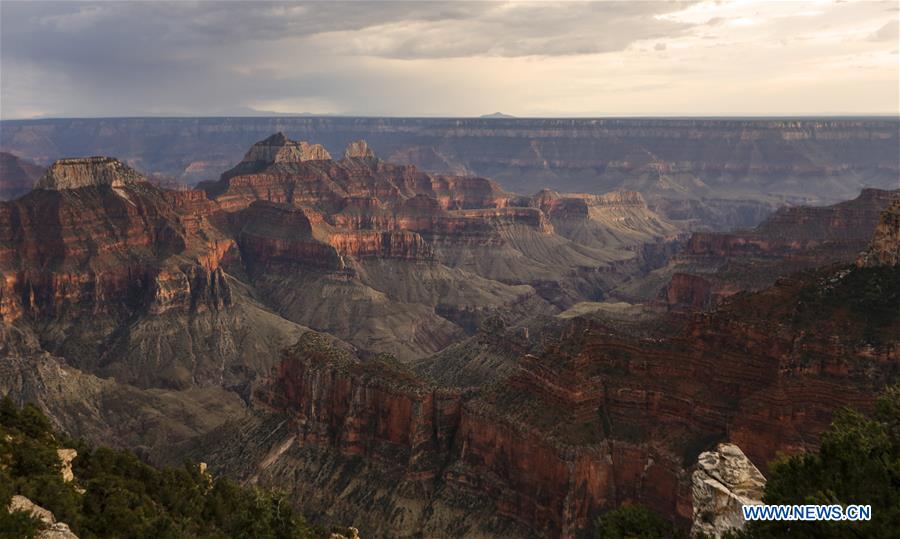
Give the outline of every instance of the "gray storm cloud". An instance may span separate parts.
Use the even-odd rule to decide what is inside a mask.
[[[748,71],[786,78],[784,92],[805,89],[789,76],[795,71],[840,61],[849,51],[863,58],[872,84],[882,92],[879,113],[897,110],[888,83],[897,82],[896,56],[884,51],[896,42],[897,12],[887,12],[885,5],[848,7],[810,3],[810,16],[798,16],[789,27],[777,3],[671,2],[339,2],[317,3],[219,2],[102,2],[92,3],[3,1],[0,5],[0,116],[7,118],[53,115],[231,114],[254,109],[298,112],[395,115],[470,115],[500,109],[514,114],[573,115],[605,113],[692,114],[705,113],[688,99],[697,84],[720,96],[706,102],[719,108],[708,113],[766,113],[737,107],[729,98],[736,55],[740,55]],[[824,28],[824,43],[815,50],[799,44],[783,50],[742,54],[757,39],[775,42],[770,34],[779,30],[781,44],[802,43],[788,34],[814,34]],[[834,86],[834,97],[846,96],[859,74],[823,70],[805,74],[807,78],[828,77],[818,87]],[[827,95],[813,104],[824,110],[847,107],[846,98],[829,104]],[[788,95],[783,106],[808,102]],[[747,87],[759,86],[758,75]],[[639,93],[616,88],[640,88]]]

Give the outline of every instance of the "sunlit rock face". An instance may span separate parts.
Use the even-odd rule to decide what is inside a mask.
[[[692,534],[702,533],[717,539],[730,531],[742,529],[746,524],[742,511],[742,505],[761,504],[766,480],[757,468],[735,444],[719,444],[714,450],[701,453],[698,459],[697,467],[692,476],[693,519]]]
[[[19,495],[13,495],[6,510],[10,512],[23,512],[38,520],[41,524],[41,529],[34,535],[38,539],[79,539],[66,523],[58,522],[52,512],[36,504],[26,497]]]
[[[347,147],[344,153],[344,157],[348,159],[371,158],[375,157],[374,151],[370,148],[365,140],[358,140],[350,143]]]
[[[253,145],[245,156],[242,162],[247,163],[259,162],[266,163],[287,163],[320,160],[328,160],[332,158],[323,146],[302,141],[298,142],[289,140],[283,133],[279,132],[264,140]]]
[[[255,304],[220,266],[224,259],[236,250],[235,242],[223,228],[212,223],[218,206],[201,191],[162,189],[150,183],[131,168],[112,158],[66,159],[52,164],[36,189],[18,199],[0,204],[0,319],[11,336],[22,332],[84,371],[117,378],[120,382],[152,387],[207,386],[246,376],[240,370],[260,358],[258,351],[270,346],[272,352],[297,336],[301,328],[272,314],[255,313]],[[219,335],[218,341],[200,337],[211,330]],[[252,327],[255,334],[245,337],[240,334]],[[5,349],[20,345],[0,342]]]
[[[133,169],[113,158],[107,157],[91,157],[87,158],[65,159],[57,161],[50,166],[45,174],[38,182],[35,189],[56,190],[76,189],[88,187],[106,187],[121,188],[127,184],[142,181],[142,177]]]

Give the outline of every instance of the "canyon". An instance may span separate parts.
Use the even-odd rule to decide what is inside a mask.
[[[652,277],[641,276],[637,283],[625,283],[611,294],[630,300],[652,300],[655,292],[649,285],[668,281],[656,298],[670,309],[688,309],[707,308],[738,292],[761,289],[773,285],[778,278],[803,270],[835,264],[852,263],[873,241],[873,230],[891,230],[891,224],[878,222],[893,214],[888,208],[900,195],[900,190],[863,189],[855,199],[828,206],[813,207],[799,206],[780,208],[752,230],[738,230],[727,233],[694,232],[665,266],[654,270]]]
[[[278,118],[289,131],[317,134],[301,142],[270,128],[234,158],[232,146],[276,119],[147,119],[4,122],[3,147],[43,148],[39,163],[61,151],[54,133],[67,123],[87,133],[77,151],[189,127],[151,154],[56,159],[33,183],[34,189],[0,206],[0,393],[37,404],[68,434],[135,450],[150,463],[179,463],[186,458],[209,463],[211,472],[290,492],[299,510],[316,523],[356,526],[365,537],[477,536],[578,537],[590,532],[599,516],[621,505],[642,504],[687,531],[694,522],[692,479],[700,453],[733,443],[764,475],[775,456],[813,449],[834,412],[845,405],[867,411],[880,389],[897,382],[900,326],[898,191],[858,187],[862,181],[894,187],[898,173],[884,149],[896,140],[892,120],[775,121],[531,120],[430,120]],[[832,197],[857,198],[827,206],[791,206],[761,216],[816,184],[820,203]],[[702,176],[710,188],[673,197],[660,194]],[[746,204],[747,214],[732,221],[698,215]],[[759,165],[742,151],[788,156]],[[709,232],[727,223],[749,223],[753,229]],[[750,183],[716,204],[739,176]],[[577,180],[586,169],[603,170],[587,184]],[[201,182],[176,188],[162,176]],[[524,143],[541,157],[508,151]],[[501,182],[512,169],[520,180]],[[191,180],[184,170],[206,171]]]
[[[248,145],[280,130],[300,139],[318,141],[331,155],[340,155],[350,142],[365,138],[372,149],[391,162],[414,165],[429,172],[491,177],[507,190],[529,193],[548,188],[563,192],[604,193],[620,189],[642,192],[654,210],[669,218],[722,230],[753,226],[782,204],[829,204],[854,197],[863,187],[895,188],[900,165],[898,158],[898,122],[896,118],[750,119],[572,119],[282,117],[235,118],[155,118],[4,120],[0,132],[0,148],[46,166],[58,158],[86,155],[114,155],[151,177],[173,178],[188,185],[217,178],[220,172],[238,163]]]
[[[310,329],[331,333],[369,355],[388,352],[405,361],[435,352],[475,331],[480,321],[500,311],[520,320],[556,313],[582,299],[599,297],[625,274],[643,265],[642,244],[670,242],[678,233],[676,227],[652,212],[637,193],[617,192],[598,197],[543,192],[538,198],[513,194],[484,178],[425,174],[410,165],[394,165],[378,159],[363,140],[350,144],[344,157],[335,161],[321,146],[292,141],[279,133],[252,146],[241,163],[197,189],[161,188],[124,163],[107,157],[73,158],[55,162],[27,195],[0,205],[0,317],[5,325],[4,352],[42,350],[61,357],[79,370],[143,388],[182,389],[215,385],[240,385],[270,366],[279,350]]]
[[[437,380],[429,376],[430,359],[412,369],[380,358],[365,362],[314,334],[305,335],[253,394],[264,406],[247,422],[218,429],[200,446],[199,455],[212,453],[225,469],[265,485],[289,485],[311,514],[333,518],[350,515],[361,528],[377,535],[408,536],[446,533],[461,536],[521,535],[575,537],[608,507],[638,502],[686,527],[692,520],[690,468],[702,448],[725,440],[740,447],[763,472],[777,455],[812,449],[835,411],[845,406],[869,410],[878,388],[895,381],[898,352],[898,267],[850,268],[803,273],[763,291],[733,299],[711,314],[678,315],[668,322],[619,327],[601,319],[579,318],[528,337],[516,328],[489,327],[476,339],[503,341],[494,347],[518,351],[498,360],[509,363],[502,374],[475,385],[454,385],[452,375]],[[438,358],[464,369],[470,358],[450,350]],[[865,287],[881,287],[883,297],[853,298]],[[264,438],[266,442],[249,454],[245,445]],[[480,347],[482,354],[492,355],[491,345]]]

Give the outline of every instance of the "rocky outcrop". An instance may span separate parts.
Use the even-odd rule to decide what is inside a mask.
[[[9,200],[17,198],[31,190],[35,183],[44,174],[44,168],[7,152],[0,152],[0,200]]]
[[[651,210],[640,193],[620,190],[600,195],[581,194],[575,193],[562,194],[544,189],[531,198],[531,204],[541,209],[559,234],[582,245],[603,249],[618,246],[633,250],[637,245],[670,242],[678,237],[679,231],[674,225]]]
[[[35,536],[38,539],[79,539],[65,523],[57,522],[53,513],[46,509],[35,504],[26,497],[14,494],[7,509],[10,512],[24,512],[29,514],[41,522],[42,527]]]
[[[349,256],[357,259],[366,258],[418,260],[433,260],[433,250],[418,233],[407,231],[355,231],[347,233],[334,233],[329,238],[329,243],[343,256]]]
[[[274,352],[285,334],[295,339],[300,327],[264,310],[223,268],[222,263],[240,258],[240,251],[217,204],[200,191],[161,189],[113,159],[89,159],[60,162],[49,168],[44,186],[18,199],[0,204],[0,317],[5,327],[26,328],[45,348],[65,357],[70,363],[90,372],[145,386],[179,387],[218,384],[247,378],[260,363],[259,345]],[[212,331],[218,338],[201,337]]]
[[[900,197],[882,212],[869,249],[858,258],[857,264],[862,267],[895,266],[900,264]]]
[[[54,164],[48,172],[44,186],[17,200],[0,205],[0,268],[5,278],[0,285],[0,315],[7,322],[26,316],[37,318],[48,316],[80,316],[78,309],[86,307],[95,313],[121,313],[123,307],[136,308],[152,282],[176,282],[169,278],[175,270],[169,258],[185,254],[194,255],[192,264],[213,271],[229,245],[229,241],[210,230],[198,235],[204,213],[192,214],[196,206],[171,203],[184,198],[169,197],[166,192],[138,179],[134,172],[114,160],[88,161],[74,165]],[[182,279],[185,289],[177,293],[171,290],[162,295],[192,296],[188,279]]]
[[[344,158],[349,159],[354,159],[375,158],[375,152],[370,148],[365,140],[358,140],[350,143],[347,147],[344,153]]]
[[[361,364],[346,352],[330,344],[324,336],[308,333],[293,347],[286,351],[268,397],[271,405],[293,412],[298,428],[299,439],[306,443],[316,443],[331,446],[347,456],[361,456],[404,466],[419,479],[432,478],[439,472],[437,455],[447,453],[459,421],[460,395],[452,391],[441,391],[422,382],[399,366],[377,360]]]
[[[253,145],[244,157],[243,163],[281,164],[320,160],[330,160],[331,156],[324,147],[318,144],[310,144],[304,141],[298,142],[289,140],[283,133],[279,132]]]
[[[728,532],[742,529],[746,524],[742,511],[742,506],[747,505],[762,504],[765,482],[765,478],[741,450],[738,446],[731,444],[719,444],[714,450],[701,453],[697,462],[697,467],[692,476],[693,518],[692,535],[701,534],[718,539]]]
[[[56,449],[60,462],[60,472],[64,482],[72,482],[74,479],[74,475],[72,469],[72,462],[77,456],[77,452],[75,449],[67,448]]]
[[[37,182],[35,189],[55,190],[78,189],[88,187],[102,187],[121,188],[128,184],[144,180],[139,174],[126,165],[113,158],[105,157],[91,157],[87,158],[63,159],[54,162],[48,169],[44,176]]]

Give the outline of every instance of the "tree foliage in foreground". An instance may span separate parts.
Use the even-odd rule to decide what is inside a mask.
[[[678,533],[671,523],[644,506],[636,505],[622,506],[605,514],[597,519],[595,537],[599,539],[655,539],[688,537],[685,533]]]
[[[845,507],[851,504],[872,506],[872,520],[856,522],[752,522],[742,531],[725,534],[726,539],[820,539],[900,538],[900,386],[889,387],[878,400],[874,412],[870,417],[852,409],[838,412],[830,428],[822,435],[819,451],[790,456],[772,464],[764,494],[764,503],[777,505],[837,504]],[[596,521],[596,538],[601,539],[648,539],[678,536],[679,532],[672,529],[668,522],[648,509],[640,506],[619,507]]]
[[[142,462],[133,453],[105,448],[93,448],[68,440],[62,445],[62,437],[54,433],[49,420],[33,405],[17,408],[7,397],[0,404],[0,537],[30,537],[39,529],[39,522],[19,512],[11,514],[4,510],[13,495],[20,494],[54,513],[57,520],[68,524],[81,539],[100,537],[224,538],[229,537],[290,538],[306,539],[324,535],[324,530],[310,527],[294,513],[287,498],[281,494],[256,488],[243,487],[226,478],[213,478],[188,463],[182,468],[154,468]],[[63,482],[56,449],[75,445],[79,453],[73,464],[76,484]],[[76,486],[84,489],[83,494],[77,491]]]
[[[872,517],[870,521],[846,522],[754,522],[739,536],[750,539],[789,538],[881,538],[900,537],[900,385],[888,389],[878,400],[874,414],[870,417],[856,411],[846,410],[839,413],[829,429],[823,434],[819,451],[790,456],[773,464],[765,489],[764,502],[768,504],[820,504],[845,506],[851,504],[872,505]]]

